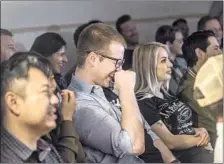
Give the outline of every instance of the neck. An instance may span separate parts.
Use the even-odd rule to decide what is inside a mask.
[[[84,69],[80,68],[77,67],[75,71],[75,76],[76,76],[81,80],[85,81],[87,83],[93,85],[95,85],[95,82],[94,84],[92,77],[91,79],[90,71],[89,73],[88,69]]]
[[[128,44],[127,47],[127,49],[134,50],[137,45],[138,44]]]
[[[32,150],[36,150],[37,148],[37,143],[40,138],[42,135],[36,133],[32,128],[26,127],[25,126],[20,124],[14,120],[13,119],[13,123],[11,119],[11,121],[4,120],[3,125],[6,130],[17,139],[25,145]]]
[[[175,55],[174,53],[170,51],[170,60],[173,61],[174,61],[176,57],[176,53]]]
[[[197,73],[199,71],[200,67],[196,64],[196,65],[191,68]]]

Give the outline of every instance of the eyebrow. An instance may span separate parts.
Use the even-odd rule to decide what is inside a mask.
[[[159,59],[167,59],[169,57],[162,57]]]
[[[41,85],[42,90],[44,88],[50,89],[48,88],[50,88],[49,84],[45,84]]]

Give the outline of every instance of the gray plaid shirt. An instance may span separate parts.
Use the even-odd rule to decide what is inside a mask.
[[[40,139],[37,144],[37,150],[35,151],[32,150],[25,145],[17,139],[5,129],[3,127],[1,130],[1,163],[27,163],[59,163],[63,162],[60,156],[57,152],[55,148],[54,148],[46,142],[44,140]]]
[[[79,134],[80,138],[89,159],[89,162],[106,162],[113,163],[117,162],[138,163],[144,162],[138,158],[131,155],[132,151],[131,139],[129,135],[121,126],[121,117],[122,115],[120,109],[116,106],[111,105],[107,100],[104,94],[103,90],[100,86],[96,86],[90,85],[81,80],[74,76],[72,76],[71,82],[68,88],[76,93],[77,99],[77,107],[76,111],[74,115],[74,124],[76,129]],[[158,139],[155,133],[152,132],[150,126],[144,121],[146,131],[150,134],[153,140]]]

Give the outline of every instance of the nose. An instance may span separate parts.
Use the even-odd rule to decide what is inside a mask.
[[[170,61],[169,59],[168,62],[168,67],[171,68],[173,67],[173,65]]]
[[[68,61],[67,56],[65,54],[63,57],[63,62],[67,63]]]
[[[55,106],[56,105],[60,102],[59,101],[58,97],[54,94],[52,94],[50,101],[51,105]]]

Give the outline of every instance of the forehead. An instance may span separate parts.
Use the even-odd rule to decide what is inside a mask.
[[[136,27],[136,23],[132,20],[130,20],[120,25],[121,29],[123,30],[131,28]]]
[[[123,59],[125,49],[123,45],[121,43],[115,42],[111,42],[111,44],[109,46],[110,56],[118,59]]]
[[[12,37],[10,36],[5,35],[1,35],[1,44],[14,44],[14,41]]]
[[[206,23],[205,29],[207,30],[215,28],[220,28],[221,27],[219,21],[215,19],[211,19],[213,20],[210,20],[207,22]]]
[[[183,37],[183,36],[182,32],[178,31],[176,32],[175,33],[175,39],[182,39]]]
[[[209,46],[219,46],[219,44],[216,38],[216,37],[211,36],[211,37],[208,38]]]
[[[27,87],[30,87],[32,89],[38,89],[44,86],[45,85],[49,85],[49,79],[39,70],[35,68],[30,68],[28,74],[29,78],[28,79],[28,83]]]
[[[168,57],[168,53],[164,48],[160,47],[158,50],[158,58]]]

